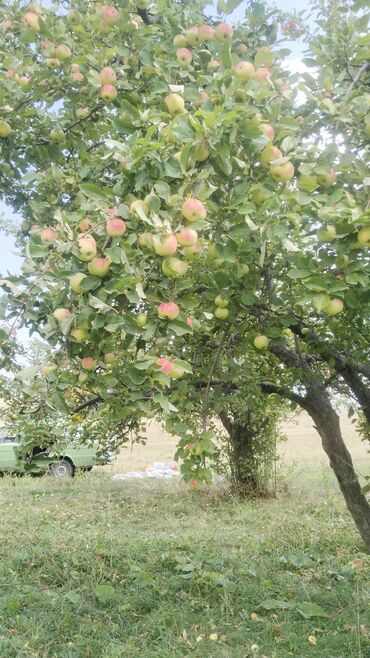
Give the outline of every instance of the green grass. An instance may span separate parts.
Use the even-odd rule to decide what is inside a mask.
[[[62,484],[49,479],[1,479],[0,495],[0,658],[179,658],[187,655],[196,658],[289,658],[370,658],[369,568],[370,562],[338,495],[330,491],[327,497],[285,493],[280,499],[240,503],[218,492],[198,494],[175,482],[112,482],[106,475],[95,473]],[[260,604],[269,599],[291,605],[288,609],[266,609]],[[318,611],[304,603],[316,603],[327,616],[303,616]],[[308,641],[309,636],[316,637],[316,647]],[[258,644],[260,649],[252,652],[251,645]],[[218,640],[208,639],[215,632]]]

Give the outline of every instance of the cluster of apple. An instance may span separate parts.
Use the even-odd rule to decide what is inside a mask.
[[[217,295],[215,299],[215,303],[216,307],[214,311],[214,315],[217,319],[222,320],[224,320],[228,318],[229,312],[228,308],[227,308],[229,304],[229,300],[225,299],[222,295]]]

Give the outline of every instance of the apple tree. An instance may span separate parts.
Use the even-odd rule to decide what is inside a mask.
[[[366,160],[369,119],[367,18],[359,1],[352,10],[344,3],[323,2],[317,8],[317,34],[308,38],[307,73],[291,75],[281,65],[286,53],[277,40],[277,14],[260,1],[246,6],[244,22],[232,27],[223,17],[208,22],[203,13],[206,2],[133,2],[113,6],[66,1],[66,12],[11,3],[2,25],[1,144],[3,194],[25,218],[18,239],[24,253],[23,276],[2,282],[9,301],[8,323],[23,323],[54,346],[56,353],[46,377],[55,410],[68,412],[70,391],[86,390],[90,394],[74,408],[80,412],[99,401],[121,422],[138,423],[147,416],[166,413],[171,430],[179,434],[184,476],[207,482],[206,459],[215,453],[209,421],[223,395],[235,395],[239,402],[264,394],[282,397],[307,410],[315,423],[349,509],[365,543],[370,549],[370,508],[356,476],[332,400],[338,390],[345,391],[370,421],[369,369],[364,357],[368,350],[368,271],[369,221]],[[37,378],[26,394],[39,399],[38,414],[46,403]],[[197,426],[197,449],[186,448]],[[218,9],[226,13],[238,3],[225,1]],[[231,411],[220,406],[226,425]]]

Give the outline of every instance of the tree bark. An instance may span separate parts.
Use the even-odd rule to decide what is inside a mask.
[[[370,506],[365,496],[362,492],[353,464],[351,456],[344,442],[341,432],[339,418],[332,406],[330,399],[324,387],[318,384],[314,384],[308,388],[306,396],[302,405],[310,415],[321,438],[323,447],[330,461],[330,465],[334,472],[348,509],[367,548],[370,553]]]

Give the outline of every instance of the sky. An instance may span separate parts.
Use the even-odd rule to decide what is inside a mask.
[[[16,252],[14,242],[11,236],[7,236],[0,232],[0,276],[4,277],[10,274],[17,274],[20,270],[22,260]],[[291,55],[286,59],[290,69],[295,71],[300,69],[300,59],[302,58],[303,42],[287,42],[286,46],[292,50]],[[274,5],[281,10],[288,12],[301,11],[307,8],[307,4],[306,0],[275,0]],[[0,189],[0,216],[4,218],[9,218],[9,221],[20,220],[1,200],[1,187]],[[244,1],[241,6],[236,9],[228,19],[231,23],[243,18],[245,5]]]

